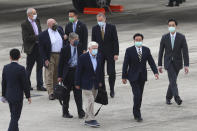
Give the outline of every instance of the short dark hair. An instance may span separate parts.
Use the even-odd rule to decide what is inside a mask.
[[[168,21],[168,25],[170,22],[175,22],[175,23],[177,27],[178,23],[176,19],[172,18],[171,17]]]
[[[10,56],[12,60],[18,60],[20,57],[20,51],[18,49],[14,48],[15,49],[11,49],[10,52]]]
[[[136,33],[133,37],[133,39],[134,41],[136,37],[139,36],[142,38],[143,41],[144,37],[141,33]]]
[[[71,9],[67,12],[70,13],[75,13],[73,14],[78,15],[78,13],[75,9]]]

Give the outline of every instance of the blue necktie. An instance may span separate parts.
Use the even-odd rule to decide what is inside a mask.
[[[174,48],[174,44],[175,40],[174,36],[172,35],[171,39],[171,43],[172,49]]]
[[[77,31],[76,30],[76,23],[73,23],[73,32]]]

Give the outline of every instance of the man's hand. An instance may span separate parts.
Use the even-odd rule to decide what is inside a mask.
[[[62,78],[60,76],[58,79],[58,82],[62,82]]]
[[[122,79],[122,83],[125,84],[127,83],[127,79]]]
[[[114,55],[114,60],[117,61],[118,59],[118,55]]]
[[[75,86],[76,89],[80,89],[80,86]]]
[[[83,50],[83,54],[86,53],[86,50]]]
[[[45,62],[45,66],[48,67],[49,65],[49,60],[46,60]]]
[[[7,101],[5,97],[2,97],[1,100],[3,103],[6,103]]]
[[[161,66],[159,67],[158,68],[159,72],[162,73],[163,73],[163,70]]]
[[[102,87],[102,83],[99,83],[99,87]]]
[[[28,103],[31,104],[32,102],[31,98],[28,98]]]
[[[159,74],[155,74],[155,79],[158,80],[159,78]]]
[[[65,41],[66,39],[67,41],[68,37],[65,33],[64,38]]]
[[[189,72],[189,67],[184,67],[185,73],[186,74],[190,73]]]

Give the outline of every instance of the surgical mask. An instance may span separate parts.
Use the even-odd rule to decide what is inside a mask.
[[[92,55],[94,55],[94,56],[98,54],[98,49],[92,49]]]
[[[75,20],[75,18],[73,17],[69,17],[69,21],[73,23]]]
[[[137,47],[141,47],[143,43],[142,41],[138,42],[136,40],[135,45]]]
[[[170,33],[175,32],[176,28],[174,27],[168,27],[168,29]]]
[[[58,26],[56,25],[58,24],[56,24],[52,26],[52,30],[55,31],[56,31]]]
[[[79,40],[75,40],[74,42],[74,46],[77,46],[79,44]]]
[[[98,25],[102,27],[103,25],[104,27],[105,22],[98,22]]]
[[[37,18],[37,14],[33,15],[33,20],[36,20]]]

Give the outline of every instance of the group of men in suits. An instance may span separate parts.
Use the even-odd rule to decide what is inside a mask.
[[[47,90],[43,87],[42,72],[42,64],[45,68],[45,81],[50,100],[54,100],[53,90],[53,86],[60,82],[61,82],[68,88],[63,102],[62,110],[64,118],[71,118],[73,117],[69,112],[70,91],[73,90],[79,118],[85,118],[85,125],[93,127],[100,127],[100,124],[95,120],[94,111],[94,101],[98,92],[98,88],[102,88],[106,90],[104,77],[105,73],[104,69],[105,65],[105,61],[107,61],[107,73],[109,77],[110,95],[113,99],[115,93],[114,89],[116,77],[115,66],[115,61],[118,60],[119,50],[119,45],[117,33],[115,25],[110,24],[106,22],[106,18],[104,14],[100,13],[96,16],[98,24],[92,28],[92,42],[87,43],[88,34],[86,25],[77,19],[77,13],[74,9],[69,11],[69,23],[67,24],[64,32],[62,27],[58,25],[56,21],[51,18],[47,20],[48,29],[42,32],[41,31],[40,23],[37,17],[35,8],[28,8],[27,13],[28,18],[22,25],[22,30],[24,45],[24,50],[27,55],[27,65],[26,70],[16,62],[20,59],[20,52],[16,49],[11,50],[10,53],[11,64],[6,65],[3,70],[2,81],[2,96],[8,101],[11,114],[11,119],[9,129],[9,131],[18,131],[18,122],[21,113],[23,100],[23,91],[31,104],[30,92],[31,88],[30,76],[34,63],[37,62],[37,89],[43,91]],[[122,71],[122,80],[123,84],[126,84],[128,79],[132,88],[133,96],[133,111],[134,119],[139,122],[142,122],[141,108],[143,92],[145,84],[147,80],[147,70],[146,65],[148,61],[156,79],[159,79],[159,73],[163,72],[162,67],[163,55],[164,53],[164,66],[167,71],[169,80],[169,84],[166,96],[166,104],[170,105],[173,97],[178,105],[182,105],[182,101],[179,95],[177,83],[176,83],[179,72],[183,67],[183,61],[186,75],[189,71],[189,58],[187,42],[183,34],[176,32],[176,28],[179,23],[174,19],[170,19],[168,22],[168,27],[169,33],[163,35],[160,44],[158,64],[158,69],[148,47],[143,46],[144,35],[137,33],[133,36],[134,45],[128,48],[125,53]],[[83,92],[86,103],[86,113],[83,109],[82,92]]]
[[[164,56],[164,64],[165,70],[167,70],[169,82],[169,84],[166,96],[166,104],[170,105],[172,104],[171,99],[174,97],[175,102],[179,105],[181,105],[182,101],[179,95],[177,83],[177,79],[179,72],[183,67],[183,61],[184,63],[184,67],[185,73],[186,75],[189,71],[189,59],[188,48],[186,40],[184,35],[178,32],[176,32],[176,28],[178,24],[178,22],[174,19],[169,19],[168,23],[168,27],[169,33],[163,35],[160,44],[158,60],[158,69],[157,69],[156,65],[153,59],[149,48],[144,46],[143,45],[143,41],[144,37],[142,34],[138,33],[133,36],[134,44],[134,46],[127,48],[124,59],[122,71],[122,80],[123,84],[126,84],[128,79],[132,88],[133,96],[133,112],[134,118],[137,122],[141,122],[143,119],[142,120],[141,109],[142,99],[145,82],[147,81],[147,72],[146,63],[148,62],[154,74],[156,79],[160,79],[159,78],[158,70],[161,74],[163,72],[162,68],[163,54]]]

